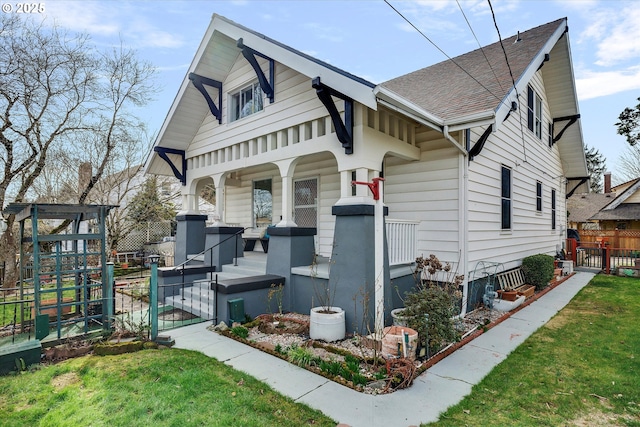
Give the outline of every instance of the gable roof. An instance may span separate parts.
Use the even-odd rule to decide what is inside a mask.
[[[462,55],[384,82],[380,86],[423,108],[436,116],[449,121],[459,118],[497,110],[513,89],[512,72],[515,80],[520,80],[527,69],[532,65],[552,36],[559,30],[563,33],[564,18],[523,32],[519,35],[520,41],[514,42],[517,36],[506,38],[502,43],[509,61],[508,66],[500,42],[495,43]]]
[[[542,70],[556,78],[556,84],[547,93],[552,117],[562,117],[577,114],[578,108],[567,37],[563,37],[567,29],[566,17],[521,33],[519,42],[513,44],[514,38],[507,38],[503,42],[516,83],[515,89],[499,42],[494,44],[389,81],[377,86],[365,80],[287,46],[214,13],[211,21],[156,140],[155,146],[181,150],[186,150],[209,111],[207,104],[199,92],[190,82],[188,75],[194,73],[223,82],[240,54],[236,41],[242,38],[245,45],[311,78],[321,75],[322,83],[366,106],[377,110],[378,102],[395,108],[426,125],[445,132],[492,124],[496,130],[510,110],[512,101],[518,100],[516,94],[522,94],[531,78],[545,61],[545,55],[552,53],[552,58]],[[577,122],[567,130],[558,144],[566,178],[585,177],[587,172],[580,126]],[[172,175],[170,167],[153,152],[145,166],[145,172]],[[459,65],[475,77],[470,77],[455,64]]]

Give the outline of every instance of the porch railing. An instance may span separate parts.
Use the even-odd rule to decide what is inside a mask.
[[[391,266],[411,263],[415,261],[417,249],[417,233],[419,221],[395,219],[386,219],[386,229],[388,249],[389,259],[389,265]]]

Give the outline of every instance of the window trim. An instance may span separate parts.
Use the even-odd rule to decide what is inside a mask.
[[[540,181],[536,181],[536,212],[538,213],[542,213],[543,209],[543,189],[542,182]]]
[[[512,222],[512,190],[513,182],[512,169],[504,165],[501,165],[501,230],[511,230],[513,225]]]
[[[551,228],[552,230],[556,230],[556,191],[555,189],[551,189]]]
[[[232,91],[228,91],[228,110],[227,119],[228,123],[233,123],[247,117],[249,117],[264,110],[264,94],[258,80],[246,84]],[[252,94],[251,102],[255,99],[260,99],[259,104],[259,109],[248,113],[243,116],[242,111],[246,108],[249,101],[243,103],[241,99],[238,100],[238,107],[237,118],[236,115],[236,106],[234,100],[235,97],[241,97],[244,92],[245,94],[249,88]],[[259,98],[254,98],[256,91],[259,91]],[[241,108],[239,107],[243,104],[245,105]]]
[[[529,84],[527,87],[527,126],[529,130],[533,132],[538,139],[542,140],[543,104],[542,99],[538,93]]]

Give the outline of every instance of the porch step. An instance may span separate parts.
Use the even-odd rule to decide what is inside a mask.
[[[165,304],[192,314],[203,319],[209,320],[213,320],[215,316],[215,307],[213,303],[208,304],[195,300],[185,298],[184,301],[180,295],[174,295],[176,296],[166,297]]]

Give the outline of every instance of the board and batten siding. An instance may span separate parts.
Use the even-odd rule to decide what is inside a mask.
[[[469,164],[468,195],[468,261],[470,270],[474,269],[478,261],[498,262],[503,264],[505,269],[516,267],[525,256],[541,253],[554,254],[557,247],[562,244],[566,221],[565,182],[557,146],[548,147],[548,124],[551,119],[541,76],[538,71],[530,83],[543,102],[542,140],[527,128],[527,105],[526,92],[520,95],[519,110],[500,126],[499,130],[490,135],[481,153]],[[511,168],[512,194],[511,230],[501,230],[501,165]],[[552,231],[551,210],[551,199],[552,189],[556,190],[556,228]],[[536,211],[536,184],[539,180],[542,184],[542,212]],[[472,129],[472,141],[477,141],[484,129]]]
[[[459,259],[459,212],[458,191],[459,181],[458,150],[454,148],[443,148],[435,150],[422,149],[420,161],[408,162],[397,158],[389,157],[385,162],[384,201],[389,210],[388,218],[419,221],[417,248],[417,256],[434,254],[442,261],[457,263]]]

